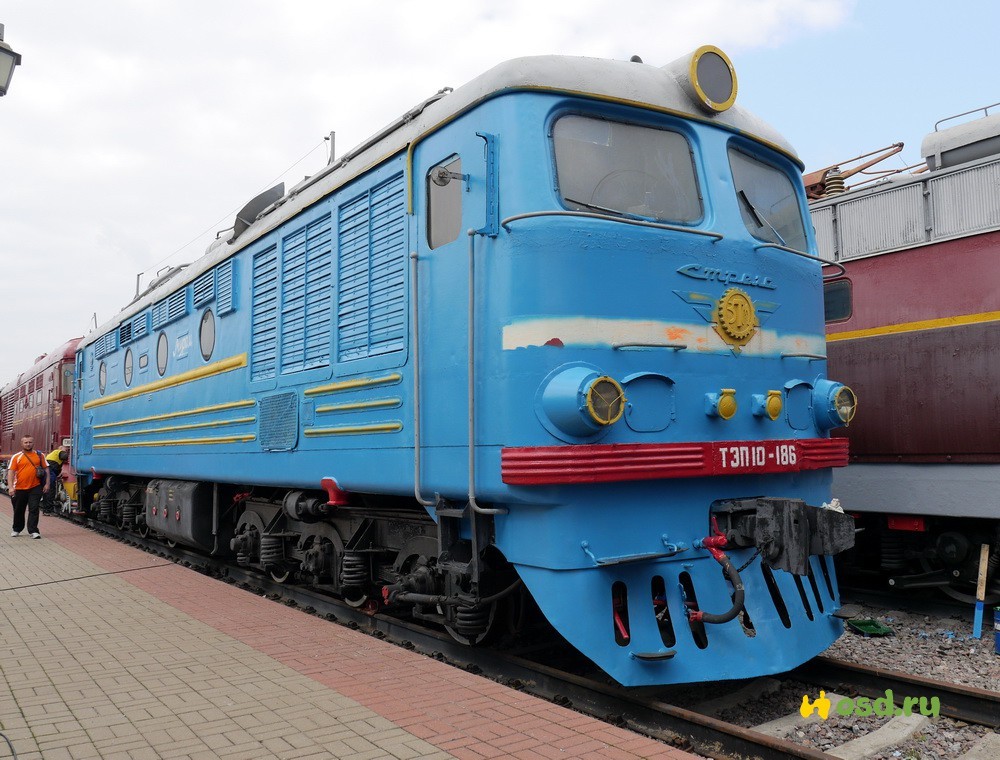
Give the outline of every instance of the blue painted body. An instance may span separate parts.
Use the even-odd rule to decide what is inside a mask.
[[[698,647],[687,625],[678,575],[689,572],[702,610],[723,611],[730,606],[730,587],[707,551],[689,547],[710,533],[709,508],[718,499],[763,496],[797,498],[815,506],[830,500],[830,470],[747,476],[656,479],[592,484],[510,486],[501,477],[501,451],[507,447],[825,438],[811,418],[810,395],[785,394],[786,410],[777,421],[751,414],[750,394],[812,385],[825,375],[825,361],[779,357],[782,347],[744,352],[709,347],[615,349],[604,340],[554,335],[557,345],[516,345],[532,324],[562,325],[667,322],[704,330],[708,317],[689,302],[692,292],[719,298],[733,283],[689,276],[706,268],[756,277],[772,286],[740,285],[757,301],[777,304],[763,326],[777,336],[824,336],[820,267],[814,262],[759,244],[745,228],[733,189],[726,148],[733,143],[788,172],[806,209],[796,165],[784,155],[721,127],[628,107],[549,93],[513,92],[486,100],[420,140],[411,152],[394,154],[220,263],[179,291],[164,285],[162,301],[175,297],[175,317],[151,307],[147,334],[122,344],[117,326],[106,343],[92,341],[80,354],[75,438],[76,466],[83,472],[312,489],[331,476],[349,493],[414,495],[413,347],[420,340],[421,492],[464,503],[468,497],[467,329],[470,229],[497,233],[475,236],[475,490],[479,504],[508,510],[495,519],[495,544],[516,569],[553,627],[622,684],[640,685],[754,676],[789,669],[823,650],[840,635],[831,559],[811,558],[823,612],[806,583],[813,619],[808,618],[792,575],[775,572],[792,624],[782,625],[756,558],[743,573],[752,638],[737,621],[707,627],[708,647]],[[722,239],[586,216],[540,216],[498,225],[489,208],[495,198],[499,218],[564,208],[557,190],[550,125],[564,113],[583,113],[675,129],[690,139],[706,214],[693,228],[720,233]],[[540,419],[540,389],[551,373],[578,364],[621,381],[631,404],[622,420],[592,435],[564,436]],[[463,159],[462,235],[432,251],[427,245],[425,175],[452,154]],[[672,659],[643,663],[630,653],[665,651],[648,589],[654,576],[663,578],[676,640]],[[615,643],[610,588],[618,580],[628,586],[631,643]],[[705,393],[736,388],[740,410],[729,421],[705,414]],[[689,548],[673,557],[597,568],[593,558],[663,553],[665,537]],[[199,349],[199,326],[206,308],[214,311],[217,341],[208,360]],[[412,323],[410,252],[417,253],[419,329]],[[170,349],[164,377],[157,373],[157,339],[162,331]],[[491,187],[484,137],[489,135],[496,152],[495,184]],[[124,384],[125,350],[133,352],[133,381]],[[730,553],[737,567],[751,558],[751,549]],[[182,372],[206,374],[171,385]],[[100,390],[101,362],[108,380]]]

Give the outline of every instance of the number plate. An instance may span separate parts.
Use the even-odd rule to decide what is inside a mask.
[[[715,451],[714,471],[718,474],[740,474],[794,471],[800,469],[798,447],[794,441],[771,441],[718,443],[714,445]]]

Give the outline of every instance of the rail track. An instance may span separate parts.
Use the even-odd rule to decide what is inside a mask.
[[[792,757],[819,760],[837,756],[716,717],[710,711],[678,706],[679,687],[633,690],[620,687],[593,667],[555,667],[538,660],[559,661],[552,654],[569,646],[556,643],[510,651],[462,646],[446,633],[382,613],[374,614],[358,609],[316,588],[277,583],[251,569],[239,567],[177,546],[171,548],[156,539],[142,537],[93,520],[71,518],[98,532],[246,589],[330,620],[390,641],[543,698],[706,757],[775,759]],[[789,673],[772,677],[815,685],[832,693],[854,696],[883,697],[887,689],[900,697],[911,695],[940,698],[940,715],[993,729],[1000,729],[1000,693],[933,680],[825,657],[818,657]],[[732,687],[753,694],[754,681]]]

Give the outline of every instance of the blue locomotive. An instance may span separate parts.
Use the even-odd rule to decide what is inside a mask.
[[[826,379],[822,284],[797,157],[779,134],[737,106],[734,67],[722,51],[707,45],[669,66],[557,56],[509,60],[454,91],[443,90],[291,190],[276,188],[250,202],[227,235],[191,266],[170,270],[109,323],[81,342],[76,360],[75,461],[99,517],[255,566],[280,581],[310,583],[373,610],[388,606],[446,627],[458,640],[479,644],[499,629],[515,631],[531,601],[566,640],[623,685],[646,685],[746,677],[789,669],[825,649],[842,631],[831,555],[853,544],[852,521],[829,505],[831,468],[847,464],[846,443],[827,432],[851,420],[856,401],[848,388]]]

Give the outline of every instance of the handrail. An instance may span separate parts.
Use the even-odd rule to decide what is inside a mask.
[[[566,216],[597,219],[624,223],[639,226],[651,227],[673,231],[689,233],[714,238],[713,243],[725,238],[720,233],[680,226],[623,217],[612,216],[590,212],[586,212],[566,210],[549,210],[543,211],[530,212],[514,215],[503,220],[500,225],[509,232],[508,225],[513,222],[524,219],[548,216]]]
[[[935,123],[934,128],[935,132],[937,132],[940,125],[951,120],[982,111],[985,117],[989,115],[989,109],[1000,105],[1000,102],[998,102],[951,116],[945,118]]]
[[[611,348],[618,350],[632,348],[666,348],[676,350],[684,350],[688,348],[687,344],[671,343],[636,342],[629,342],[625,343],[613,343]]]
[[[786,353],[784,352],[780,354],[780,358],[804,358],[814,360],[827,360],[828,356],[824,355],[808,353]]]
[[[433,505],[434,501],[429,500],[422,496],[420,487],[421,465],[420,389],[419,340],[418,304],[417,270],[418,254],[414,251],[409,254],[411,265],[411,276],[412,290],[411,294],[412,336],[411,345],[413,361],[413,397],[414,451],[414,494],[418,503],[425,507]]]
[[[474,513],[485,515],[495,515],[508,514],[506,509],[485,508],[478,505],[475,495],[475,341],[475,237],[479,232],[470,228],[467,232],[469,237],[468,314],[468,453],[468,495],[469,505]]]
[[[823,266],[833,266],[841,270],[831,276],[823,275],[823,280],[834,279],[846,274],[846,268],[840,263],[809,254],[790,247],[774,243],[762,243],[754,247],[754,251],[766,248],[772,248],[787,252],[818,262]]]

